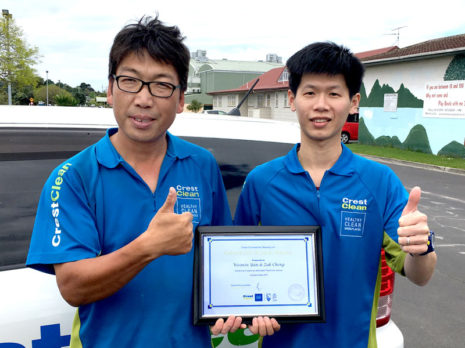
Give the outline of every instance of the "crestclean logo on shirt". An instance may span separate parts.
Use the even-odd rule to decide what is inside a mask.
[[[69,169],[70,163],[65,163],[58,171],[57,176],[54,182],[54,184],[51,188],[50,195],[52,203],[51,206],[51,214],[54,220],[55,224],[55,230],[51,241],[53,247],[59,247],[61,240],[61,229],[59,218],[60,210],[59,199],[60,195],[61,187],[64,181],[63,176]]]
[[[175,187],[177,195],[176,207],[178,215],[185,212],[190,212],[193,216],[193,223],[199,223],[201,218],[201,200],[199,187],[195,185],[176,185]]]
[[[351,199],[344,197],[342,200],[342,208],[345,210],[366,211],[367,209],[367,199]]]
[[[187,186],[177,185],[176,188],[176,190],[178,198],[180,197],[199,198],[199,190],[197,186]]]
[[[367,199],[359,198],[355,199],[344,197],[342,200],[341,209],[342,207],[341,216],[340,235],[347,237],[363,237],[364,232],[364,228],[366,217],[366,213],[368,206]]]

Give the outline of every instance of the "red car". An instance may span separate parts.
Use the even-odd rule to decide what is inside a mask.
[[[358,139],[359,121],[359,114],[357,113],[355,114],[349,114],[347,120],[342,129],[341,135],[341,139],[342,143],[346,144],[350,141],[357,141]]]

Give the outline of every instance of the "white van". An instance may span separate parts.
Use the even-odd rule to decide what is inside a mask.
[[[42,187],[50,173],[58,164],[101,138],[107,128],[116,126],[111,109],[92,108],[14,106],[0,106],[0,346],[5,348],[57,347],[69,347],[71,327],[76,309],[71,307],[62,299],[53,276],[29,269],[24,267],[37,205]],[[170,132],[210,150],[218,161],[223,177],[231,209],[233,214],[242,185],[248,172],[261,163],[286,154],[301,137],[297,123],[262,120],[233,116],[189,114],[179,114]],[[403,335],[390,317],[394,284],[394,275],[386,265],[383,269],[383,285],[379,302],[377,336],[379,348],[403,348]],[[251,336],[249,330],[242,331],[224,338],[218,336],[214,338],[214,347],[258,347],[257,336]]]

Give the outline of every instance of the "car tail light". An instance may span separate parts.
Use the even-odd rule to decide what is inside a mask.
[[[376,322],[378,327],[382,326],[389,322],[391,316],[392,302],[394,288],[395,274],[387,264],[386,261],[384,248],[381,251],[381,268],[382,276],[381,283],[380,296],[378,302],[378,306]]]

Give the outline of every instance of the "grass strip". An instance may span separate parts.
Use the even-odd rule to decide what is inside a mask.
[[[355,153],[362,154],[394,159],[440,166],[461,169],[465,169],[465,159],[461,158],[449,157],[405,150],[396,148],[366,145],[356,143],[352,143],[347,146]]]

